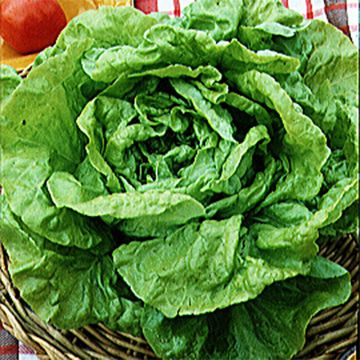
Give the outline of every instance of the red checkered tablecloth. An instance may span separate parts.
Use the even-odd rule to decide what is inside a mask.
[[[359,45],[359,21],[359,0],[282,0],[284,5],[299,12],[305,17],[310,19],[317,18],[327,21],[339,28],[352,39],[355,44]],[[20,343],[2,328],[0,323],[0,360],[34,360],[38,358],[27,347]],[[180,16],[182,9],[195,0],[135,0],[135,6],[146,13],[155,12],[159,12],[166,13],[173,16]]]
[[[39,359],[33,354],[32,350],[27,347],[23,344],[19,342],[7,332],[5,331],[0,322],[0,360],[34,360]]]

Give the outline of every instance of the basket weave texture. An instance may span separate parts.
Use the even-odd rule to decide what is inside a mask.
[[[88,326],[80,329],[67,331],[59,330],[41,321],[23,301],[12,283],[8,268],[9,260],[3,246],[0,244],[0,319],[5,329],[36,352],[40,359],[52,359],[56,360],[75,359],[116,359],[135,360],[156,359],[154,354],[144,340],[124,333],[111,331],[101,324]],[[357,243],[354,238],[348,236],[333,242],[321,249],[321,255],[343,266],[351,273],[352,281],[352,295],[346,304],[320,313],[311,321],[307,334],[307,343],[296,359],[328,360],[338,359],[339,355],[352,345],[356,344],[358,331],[357,326],[357,321],[359,297],[359,255]]]

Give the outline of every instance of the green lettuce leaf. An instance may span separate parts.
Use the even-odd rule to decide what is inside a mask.
[[[83,94],[83,90],[89,86],[89,79],[81,68],[80,60],[84,53],[90,46],[89,41],[83,41],[71,47],[63,54],[50,59],[42,65],[34,69],[31,73],[13,93],[1,110],[0,130],[2,135],[0,139],[1,148],[3,152],[1,166],[1,183],[4,188],[12,211],[32,230],[54,242],[63,245],[74,245],[81,248],[88,248],[99,243],[110,234],[101,224],[91,224],[84,218],[68,210],[56,208],[52,203],[45,187],[46,181],[53,171],[74,170],[81,160],[83,153],[83,142],[74,120],[88,100],[88,96]],[[56,73],[52,72],[53,67],[57,68]],[[65,135],[65,142],[59,134]]]
[[[312,265],[310,273],[305,277],[301,276],[291,279],[279,282],[268,287],[254,300],[219,311],[207,316],[186,316],[173,319],[168,319],[159,313],[150,308],[146,311],[143,325],[144,335],[158,356],[165,359],[183,358],[196,359],[225,359],[233,360],[241,358],[253,359],[290,359],[305,345],[305,330],[311,318],[321,310],[344,303],[350,295],[351,289],[349,281],[349,274],[341,267],[321,257],[316,257]]]
[[[21,83],[22,79],[18,74],[15,69],[7,65],[0,64],[0,109],[3,104],[4,104],[6,99],[10,96],[19,84]]]
[[[15,285],[20,289],[20,293],[23,299],[28,302],[41,319],[58,327],[67,329],[76,328],[92,323],[107,322],[128,331],[140,333],[139,325],[142,312],[142,304],[120,298],[118,289],[122,287],[115,273],[112,260],[109,255],[113,246],[111,242],[104,243],[90,251],[55,245],[34,233],[11,212],[5,201],[5,197],[1,195],[0,237],[8,252],[11,259],[10,272]]]
[[[145,302],[160,310],[167,317],[172,318],[178,315],[200,314],[212,311],[254,298],[261,293],[265,286],[277,281],[295,276],[301,272],[305,273],[309,270],[305,264],[302,269],[292,269],[284,264],[280,267],[273,266],[260,258],[252,257],[243,249],[249,246],[239,235],[246,230],[241,228],[242,217],[235,216],[226,220],[220,221],[206,221],[200,224],[193,223],[180,229],[167,237],[143,242],[133,242],[128,245],[122,245],[113,254],[116,269],[135,294]]]
[[[120,193],[96,197],[92,197],[93,193],[85,189],[71,174],[56,172],[50,178],[47,183],[48,190],[55,205],[59,208],[67,207],[79,213],[90,217],[109,216],[119,220],[142,218],[141,221],[153,223],[162,222],[163,226],[184,224],[191,219],[203,216],[205,211],[202,205],[190,196],[168,191],[148,191],[144,193],[133,192],[125,193]]]
[[[208,328],[206,316],[190,317],[185,316],[174,319],[168,319],[160,312],[146,305],[142,323],[142,329],[145,338],[152,347],[154,351],[159,357],[167,359],[197,359],[208,335]]]
[[[129,74],[140,71],[148,67],[160,66],[164,66],[176,63],[190,66],[211,65],[216,63],[221,53],[222,47],[217,46],[213,38],[204,33],[191,30],[187,30],[163,24],[159,24],[150,28],[144,35],[144,40],[140,46],[136,47],[125,45],[113,47],[105,50],[96,48],[87,54],[86,61],[83,61],[84,68],[91,78],[95,80],[110,83],[116,79],[119,73],[123,72]],[[181,61],[178,60],[181,53]]]
[[[342,304],[347,300],[351,293],[351,287],[348,280],[350,275],[341,267],[318,256],[313,264],[310,273],[305,277],[299,277],[274,284],[266,289],[257,299],[232,307],[224,311],[220,311],[209,318],[210,335],[199,358],[204,359],[237,359],[241,358],[254,359],[284,360],[292,358],[305,345],[305,330],[311,318],[321,310]]]
[[[330,149],[326,146],[327,139],[320,129],[307,117],[300,112],[287,94],[275,80],[269,75],[255,71],[251,71],[240,75],[234,75],[234,73],[227,74],[245,94],[258,101],[264,102],[271,108],[277,111],[281,118],[286,133],[283,140],[284,153],[289,157],[290,167],[289,173],[285,179],[277,184],[277,188],[264,202],[261,206],[266,206],[274,202],[284,199],[284,197],[302,200],[310,199],[319,193],[323,179],[321,171],[330,154]]]
[[[171,80],[171,83],[177,92],[187,100],[192,102],[194,108],[200,116],[203,116],[208,122],[211,128],[219,135],[225,140],[234,141],[233,136],[233,129],[231,125],[231,115],[227,111],[216,105],[212,105],[203,98],[200,91],[190,84],[182,80],[178,79]]]
[[[186,28],[200,30],[208,33],[216,40],[229,40],[236,36],[239,25],[248,25],[252,26],[265,23],[274,23],[279,26],[284,25],[292,26],[297,25],[304,19],[297,13],[284,7],[280,1],[264,0],[224,0],[220,1],[206,0],[194,2],[183,10],[183,17],[180,25]]]
[[[300,61],[296,58],[269,50],[254,52],[247,48],[237,40],[235,39],[224,49],[221,65],[227,69],[235,69],[243,72],[254,69],[271,74],[289,74],[297,70],[300,65]]]
[[[239,23],[243,15],[243,0],[228,0],[220,1],[204,0],[206,1],[195,2],[191,4],[183,10],[183,16],[181,24],[184,28],[204,31],[213,37],[216,41],[223,40],[227,40],[233,38],[236,34]]]
[[[156,20],[131,7],[121,8],[100,7],[97,11],[88,11],[72,19],[64,30],[60,34],[55,45],[46,49],[38,55],[35,61],[35,66],[39,65],[51,57],[59,55],[74,44],[80,41],[87,40],[92,42],[92,46],[98,48],[107,48],[121,44],[135,46],[139,45],[142,41],[145,31],[157,23]]]

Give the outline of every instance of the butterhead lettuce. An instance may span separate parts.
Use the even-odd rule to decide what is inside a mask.
[[[275,0],[199,0],[185,9],[182,18],[153,15],[147,16],[134,9],[105,7],[74,18],[60,36],[56,44],[39,55],[28,77],[22,81],[9,69],[1,69],[0,80],[5,86],[0,116],[1,184],[4,193],[1,197],[0,238],[11,258],[10,273],[23,298],[42,319],[60,328],[68,329],[101,322],[114,329],[144,336],[159,357],[173,359],[290,359],[303,347],[307,324],[319,310],[345,303],[351,291],[348,273],[339,266],[318,256],[319,243],[356,230],[358,189],[358,56],[356,47],[335,28],[320,21],[307,21]]]

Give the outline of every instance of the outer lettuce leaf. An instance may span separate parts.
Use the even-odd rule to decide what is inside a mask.
[[[97,244],[109,235],[101,224],[89,223],[85,218],[65,209],[58,209],[52,204],[45,187],[45,182],[52,172],[65,170],[70,171],[74,170],[81,161],[84,142],[77,129],[74,120],[89,99],[89,90],[92,86],[90,80],[82,70],[80,63],[80,59],[91,44],[85,40],[71,47],[61,55],[51,59],[35,69],[30,74],[15,91],[1,110],[0,132],[1,130],[0,144],[3,151],[1,166],[1,183],[4,189],[12,211],[29,227],[37,233],[58,244],[88,248]],[[55,66],[56,72],[52,71]]]
[[[9,254],[11,262],[10,271],[14,283],[20,290],[22,298],[28,302],[41,319],[61,328],[77,328],[87,324],[96,323],[103,321],[119,326],[125,330],[139,333],[139,325],[142,307],[138,304],[119,297],[117,279],[109,252],[113,246],[110,242],[104,243],[91,251],[54,245],[45,239],[32,232],[15,216],[11,212],[5,201],[5,197],[1,196],[0,236]]]
[[[336,226],[330,225],[322,231],[336,237],[348,231],[355,233],[358,216],[354,210],[358,199],[358,181],[353,184],[353,191],[344,196],[349,190],[348,184],[358,177],[359,170],[358,166],[359,152],[358,85],[358,50],[347,37],[343,37],[340,31],[329,25],[319,21],[314,21],[307,28],[300,32],[294,40],[293,45],[288,47],[293,53],[303,51],[306,46],[312,50],[306,52],[308,56],[304,59],[303,72],[304,82],[311,90],[319,105],[314,108],[308,106],[304,108],[315,120],[327,135],[330,148],[337,160],[331,163],[331,180],[328,166],[324,171],[327,181],[324,187],[332,194],[332,198],[338,197],[338,202],[342,204],[339,208],[340,213],[345,211],[344,221],[339,220]],[[329,51],[330,48],[338,51]],[[325,39],[329,39],[328,43]]]
[[[342,149],[352,171],[352,176],[358,172],[359,144],[358,146],[359,132],[358,101],[359,75],[359,61],[357,48],[351,43],[347,37],[343,37],[341,32],[331,26],[318,21],[315,21],[297,37],[300,43],[304,37],[310,41],[313,49],[308,58],[306,64],[306,69],[303,74],[305,83],[312,91],[322,104],[321,110],[317,118],[324,118],[333,122],[332,130],[329,134],[330,145],[332,149]],[[338,49],[338,52],[329,52],[329,47]],[[331,45],[324,40],[331,39]],[[324,35],[322,37],[318,36],[319,32]]]
[[[167,237],[143,242],[133,242],[127,245],[120,246],[113,254],[116,268],[135,294],[145,302],[160,310],[166,317],[173,318],[178,315],[196,315],[212,311],[254,298],[260,294],[266,285],[307,272],[308,268],[305,264],[302,269],[292,269],[283,263],[281,267],[273,266],[260,258],[249,256],[246,251],[242,254],[242,248],[250,246],[240,238],[241,226],[241,217],[235,216],[226,220],[220,221],[206,221],[200,224],[193,223],[180,229]]]
[[[139,45],[142,41],[145,31],[157,23],[156,20],[131,7],[121,8],[102,7],[95,11],[88,11],[72,19],[59,36],[55,45],[46,49],[38,55],[35,61],[35,66],[38,66],[49,58],[60,54],[72,45],[84,40],[91,40],[93,47],[100,48],[107,48],[120,44],[134,46]]]
[[[321,97],[321,88],[325,85],[323,81],[328,80],[332,86],[333,94],[336,98],[342,97],[351,103],[356,104],[358,101],[357,91],[358,85],[358,77],[354,76],[358,71],[358,52],[355,46],[348,37],[344,37],[340,30],[336,29],[331,25],[318,20],[315,20],[307,27],[300,32],[296,40],[300,42],[302,39],[307,38],[307,42],[311,43],[313,50],[308,58],[306,62],[306,67],[303,72],[305,83],[310,87],[314,94]],[[330,47],[338,48],[336,52],[329,51]],[[337,70],[336,74],[330,70]],[[297,46],[293,48],[297,50]]]
[[[339,220],[341,216],[343,211],[349,207],[358,200],[359,196],[359,186],[358,179],[351,179],[347,178],[335,184],[321,199],[319,205],[319,213],[323,212],[327,213],[327,221],[321,226],[323,227],[334,223]]]
[[[143,326],[145,337],[158,356],[165,359],[225,359],[233,360],[241,358],[252,359],[290,359],[304,346],[306,328],[311,318],[321,310],[344,303],[350,295],[351,289],[349,281],[349,274],[341,267],[318,256],[313,262],[310,273],[305,277],[301,276],[291,279],[279,282],[268,287],[254,300],[219,311],[207,316],[207,322],[204,316],[181,317],[174,319],[167,319],[159,313],[150,308],[146,313],[145,322]]]
[[[179,317],[175,319],[168,319],[160,312],[150,307],[146,306],[142,323],[142,327],[144,336],[155,352],[159,357],[167,359],[197,359],[208,334],[208,328],[206,316],[188,317]]]
[[[358,152],[358,135],[358,112],[356,108],[358,104],[358,51],[348,38],[343,36],[340,31],[331,26],[320,21],[313,21],[308,27],[298,32],[297,36],[285,42],[282,46],[293,56],[302,56],[302,69],[301,74],[304,79],[304,84],[314,93],[311,100],[316,99],[317,106],[313,108],[310,103],[305,104],[305,111],[309,112],[329,137],[331,149],[343,148],[349,161],[357,164]],[[330,48],[339,50],[337,51],[329,51]]]
[[[233,360],[242,358],[253,359],[285,360],[292,358],[305,344],[305,330],[311,318],[321,310],[342,304],[347,300],[351,293],[351,287],[349,281],[349,274],[341,267],[322,258],[317,258],[314,262],[310,273],[305,277],[300,276],[286,281],[277,283],[269,287],[256,299],[217,313],[209,318],[209,325],[212,330],[202,353],[199,358],[204,359],[225,359]]]
[[[305,114],[311,117],[329,138],[329,145],[333,150],[341,148],[345,150],[349,163],[353,164],[354,173],[358,172],[357,168],[358,150],[358,113],[356,109],[358,105],[358,50],[354,44],[338,30],[331,25],[318,20],[310,21],[306,26],[297,28],[289,39],[273,36],[268,42],[266,48],[282,52],[288,55],[298,57],[301,61],[301,67],[299,73],[294,73],[291,77],[280,80],[291,97],[303,107]],[[252,36],[252,46],[261,47],[259,42]],[[245,40],[241,35],[241,40]],[[247,40],[246,45],[250,45]]]
[[[341,218],[334,223],[329,225],[319,231],[322,236],[321,239],[322,242],[331,240],[342,236],[352,234],[359,242],[359,229],[358,204],[358,200],[353,202],[351,206],[345,209],[342,214]]]
[[[21,83],[22,79],[17,73],[16,70],[11,67],[10,66],[1,64],[0,67],[0,109],[3,104],[4,104],[6,99],[10,96],[19,84]]]
[[[93,47],[106,48],[120,44],[133,46],[137,46],[141,44],[145,32],[158,22],[154,19],[143,14],[143,13],[131,7],[119,8],[105,7],[101,7],[96,11],[88,11],[80,16],[73,19],[59,37],[55,46],[64,49],[70,45],[86,38],[90,38],[94,40]]]
[[[281,266],[282,262],[288,265],[289,261],[293,262],[293,266],[302,268],[302,262],[307,259],[314,257],[317,252],[316,240],[319,236],[319,230],[337,222],[340,218],[342,214],[358,197],[358,184],[357,179],[350,180],[346,179],[337,187],[331,188],[322,198],[317,211],[312,213],[303,205],[292,203],[279,203],[266,208],[256,218],[261,223],[255,223],[250,229],[250,234],[255,237],[257,246],[256,251],[260,251],[262,257],[274,265]],[[299,266],[296,263],[300,260]]]

